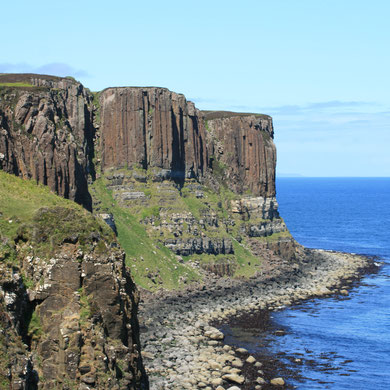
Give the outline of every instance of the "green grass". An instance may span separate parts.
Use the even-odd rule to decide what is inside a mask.
[[[245,243],[240,243],[231,237],[234,251],[234,254],[224,255],[226,254],[214,255],[205,254],[188,256],[184,259],[187,261],[191,260],[193,261],[197,261],[201,264],[218,264],[223,263],[227,261],[236,265],[233,277],[249,277],[255,274],[261,267],[262,259],[253,255],[247,247],[246,249]]]
[[[154,206],[143,208],[141,212],[141,218],[144,219],[149,217],[153,217],[158,218],[160,214],[160,206],[154,205]]]
[[[94,112],[95,118],[95,122],[98,124],[100,124],[101,120],[100,107],[100,97],[101,93],[99,92],[92,92],[93,98],[93,105],[94,105],[96,109]]]
[[[225,184],[224,183],[225,172],[227,168],[225,164],[218,160],[217,159],[214,155],[211,159],[212,163],[212,170],[213,174],[217,179],[217,180],[221,182],[221,184]]]
[[[25,180],[10,174],[0,171],[0,231],[4,237],[14,238],[19,227],[24,223],[31,223],[37,210],[41,207],[55,207],[59,206],[80,209],[81,211],[81,206],[79,207],[72,202],[59,197],[55,195],[46,187],[42,185],[37,185],[35,181],[31,180]]]
[[[276,233],[275,233],[269,236],[261,237],[257,237],[258,241],[259,240],[270,242],[275,242],[281,240],[279,239],[288,238],[292,238],[292,237],[291,233],[288,230],[280,232]]]
[[[92,317],[92,310],[90,301],[90,297],[86,295],[84,289],[80,288],[78,291],[80,295],[80,301],[79,299],[80,305],[80,323],[82,326],[86,324],[86,321]]]
[[[114,234],[105,223],[93,217],[90,213],[74,202],[64,199],[54,194],[46,187],[42,185],[37,185],[33,180],[24,180],[15,176],[0,171],[0,239],[4,240],[0,247],[0,257],[12,260],[14,256],[11,243],[18,238],[30,242],[33,254],[47,259],[65,240],[77,240],[83,249],[87,249],[92,243],[92,233],[108,241],[115,239]]]
[[[168,248],[152,239],[147,233],[144,226],[139,221],[140,217],[127,208],[120,207],[114,199],[111,193],[106,187],[104,178],[100,178],[94,183],[92,187],[96,192],[95,196],[102,202],[102,209],[106,210],[114,215],[116,225],[118,232],[118,239],[122,247],[126,253],[126,263],[130,268],[133,279],[137,285],[149,290],[155,290],[162,287],[169,289],[176,289],[182,286],[179,282],[180,277],[184,277],[189,281],[199,280],[200,276],[191,268],[178,262],[177,258]],[[147,275],[153,275],[156,282],[155,284]]]
[[[239,243],[237,240],[233,239],[233,246],[235,254],[236,259],[238,266],[235,272],[234,276],[239,277],[249,277],[255,274],[255,272],[259,270],[261,266],[262,259],[253,255],[250,250],[246,248],[245,243]]]
[[[35,86],[29,83],[21,82],[11,82],[9,83],[0,83],[0,87],[17,87],[21,88],[23,87],[27,87],[32,88],[30,87],[35,87]]]
[[[189,192],[188,188],[184,187],[182,190],[183,195],[181,199],[185,206],[184,209],[187,208],[194,216],[196,218],[199,220],[201,217],[201,210],[207,210],[207,208],[204,202],[200,199],[196,198],[193,194]]]
[[[103,202],[101,206],[102,210],[113,213],[117,226],[119,240],[127,255],[127,264],[131,268],[133,277],[137,284],[150,290],[161,287],[170,289],[178,287],[178,278],[189,272],[163,244],[164,240],[175,237],[174,233],[165,228],[163,220],[170,225],[170,215],[191,213],[198,222],[206,216],[215,215],[218,219],[220,225],[202,227],[202,233],[211,238],[228,238],[232,240],[235,254],[229,255],[189,255],[187,259],[198,260],[202,263],[219,263],[222,258],[234,261],[237,265],[234,276],[241,277],[249,277],[256,273],[261,266],[262,259],[253,255],[242,240],[240,244],[236,239],[240,234],[241,225],[248,222],[243,221],[241,216],[231,212],[231,202],[241,197],[222,185],[217,192],[192,180],[187,180],[179,192],[173,184],[169,186],[154,182],[149,178],[146,183],[141,183],[131,179],[131,173],[122,171],[130,182],[132,191],[144,192],[147,198],[121,203],[115,202],[112,192],[106,188],[108,181],[103,177],[92,185],[96,192],[95,197]],[[189,224],[185,220],[180,224],[182,232],[181,239],[186,239],[194,237],[189,228]],[[157,278],[162,284],[153,284],[147,274],[159,274]],[[154,227],[143,222],[150,217],[154,217]],[[174,200],[165,200],[165,189],[170,190],[169,194]],[[194,281],[200,278],[191,268]],[[203,197],[198,198],[195,193],[199,190],[203,193]],[[226,227],[223,221],[234,221]],[[221,174],[224,168],[218,164]],[[267,239],[271,240],[279,238],[275,236]]]
[[[0,241],[0,262],[4,262],[10,265],[11,266],[17,265],[17,255],[15,249],[11,247],[9,243],[1,243]]]
[[[30,321],[28,325],[28,334],[30,338],[31,336],[32,341],[36,341],[40,339],[40,338],[43,334],[43,332],[39,317],[36,312],[35,310],[32,314]]]

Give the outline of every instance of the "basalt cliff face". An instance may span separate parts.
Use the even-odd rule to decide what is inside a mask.
[[[257,278],[270,263],[277,266],[297,260],[302,249],[292,238],[279,214],[275,193],[275,175],[276,153],[274,144],[272,119],[265,115],[210,111],[200,111],[182,95],[163,88],[110,88],[94,94],[74,80],[49,76],[27,75],[0,75],[0,170],[47,185],[54,192],[82,205],[108,224],[113,238],[103,238],[92,225],[84,224],[91,230],[89,235],[81,237],[76,231],[65,235],[59,243],[53,241],[73,217],[75,228],[80,225],[81,217],[63,209],[43,208],[38,200],[33,220],[25,224],[7,209],[7,202],[0,203],[0,261],[0,309],[0,351],[20,353],[5,375],[15,388],[72,388],[76,383],[79,388],[116,388],[141,389],[147,386],[140,356],[137,311],[138,294],[130,275],[138,286],[146,290],[175,289],[224,277]],[[33,251],[43,246],[50,245],[49,258]],[[21,224],[20,229],[9,230],[15,220]],[[114,234],[127,255],[118,248]],[[13,258],[13,264],[3,261]]]
[[[222,176],[229,189],[238,194],[248,193],[265,198],[273,198],[275,194],[275,175],[276,153],[273,138],[272,118],[264,115],[223,112],[201,112],[182,95],[163,88],[136,88],[132,87],[109,88],[100,93],[97,99],[79,83],[71,79],[29,74],[19,75],[0,75],[1,96],[0,101],[0,169],[47,185],[56,193],[84,205],[87,209],[91,209],[91,199],[88,189],[88,177],[95,178],[95,167],[91,160],[97,155],[102,170],[138,167],[147,170],[155,168],[158,175],[163,179],[173,178],[179,181],[193,178],[201,182],[216,175]]]
[[[32,178],[41,183],[47,185],[58,194],[84,205],[87,209],[91,209],[91,198],[88,191],[87,181],[89,166],[90,143],[92,131],[91,122],[91,97],[81,84],[69,79],[48,76],[28,75],[0,75],[0,112],[0,169],[24,178]],[[12,87],[16,84],[22,86]]]
[[[192,102],[187,102],[183,95],[175,93],[163,88],[109,88],[102,92],[100,98],[100,115],[101,121],[100,132],[101,140],[100,144],[102,169],[130,167],[137,166],[144,169],[157,168],[164,171],[165,178],[181,179],[202,177],[206,168],[207,156],[205,134],[203,123],[199,117],[199,112]]]
[[[299,255],[299,247],[292,238],[278,212],[275,187],[276,150],[273,141],[273,120],[267,115],[226,112],[220,111],[200,111],[182,95],[163,88],[151,87],[144,88],[125,87],[121,88],[109,88],[100,93],[94,116],[94,124],[97,130],[95,145],[99,159],[101,181],[121,210],[133,216],[141,223],[154,244],[156,256],[160,256],[158,250],[162,244],[172,252],[177,258],[160,254],[164,259],[158,267],[152,261],[148,262],[142,253],[132,258],[134,271],[144,276],[143,281],[137,280],[144,288],[164,287],[164,274],[159,267],[172,263],[175,270],[179,269],[176,285],[184,284],[191,280],[183,264],[192,266],[197,273],[205,271],[220,276],[254,275],[261,268],[258,262],[271,258],[276,262],[282,257],[292,260]],[[116,218],[114,210],[102,198],[101,188],[93,185],[92,190],[95,211]],[[135,239],[130,233],[129,240]]]
[[[211,157],[211,163],[218,162],[224,168],[222,173],[227,184],[232,191],[239,194],[249,193],[266,198],[275,198],[275,184],[276,150],[273,140],[273,126],[271,117],[265,115],[251,114],[241,114],[229,112],[203,112],[208,135],[209,152]]]

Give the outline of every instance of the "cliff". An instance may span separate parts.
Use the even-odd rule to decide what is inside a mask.
[[[199,117],[199,113],[192,102],[187,102],[184,96],[170,91],[164,88],[110,88],[103,91],[100,96],[100,116],[101,120],[100,131],[101,140],[100,144],[102,169],[128,167],[137,166],[146,169],[155,167],[164,170],[164,175],[182,181],[186,178],[198,178],[202,176],[206,168],[207,156],[205,134],[203,124]]]
[[[103,172],[111,169],[139,167],[144,169],[157,168],[158,175],[163,179],[173,178],[178,181],[194,178],[201,182],[206,177],[221,176],[233,192],[241,194],[249,192],[253,195],[266,198],[275,196],[275,174],[276,154],[273,142],[273,128],[271,118],[265,115],[222,112],[201,112],[182,95],[163,88],[109,88],[100,93],[97,99],[80,84],[71,79],[29,74],[16,75],[0,75],[0,169],[25,178],[31,178],[48,186],[59,195],[77,202],[91,210],[91,199],[88,189],[88,177],[94,179],[95,167],[92,161],[93,157],[100,156],[98,161]],[[95,135],[101,139],[96,142]],[[91,123],[95,117],[95,126]]]
[[[146,388],[147,384],[141,360],[137,316],[138,295],[124,262],[124,253],[120,249],[110,228],[73,203],[57,197],[44,188],[4,173],[0,173],[0,347],[4,353],[0,360],[0,378],[13,389],[94,388],[106,388],[111,387],[134,389]]]
[[[275,177],[276,151],[273,142],[273,129],[272,120],[269,116],[256,114],[241,114],[229,112],[199,112],[192,102],[188,102],[183,95],[172,92],[167,89],[151,87],[145,88],[124,87],[106,89],[100,95],[99,103],[100,109],[100,143],[98,147],[101,154],[101,167],[103,171],[111,168],[138,167],[145,169],[158,168],[159,174],[163,178],[172,178],[181,180],[194,178],[200,181],[206,176],[211,177],[222,165],[223,177],[231,190],[237,193],[251,192],[254,196],[271,197],[275,196]]]
[[[211,111],[203,112],[207,132],[211,166],[218,165],[223,168],[221,173],[229,188],[236,193],[244,194],[248,192],[255,196],[267,197],[275,197],[275,184],[276,150],[273,141],[273,126],[271,117],[265,115]]]
[[[94,124],[97,129],[95,146],[99,156],[100,177],[91,187],[95,212],[111,215],[118,224],[118,232],[129,255],[137,283],[150,290],[168,285],[177,287],[203,277],[203,271],[221,276],[249,276],[258,273],[265,258],[283,256],[291,260],[296,258],[299,249],[279,215],[275,189],[276,150],[273,141],[273,120],[267,115],[198,110],[181,95],[163,88],[151,87],[143,88],[123,87],[107,89],[100,93],[94,116]],[[156,262],[140,247],[135,252],[129,242],[145,241],[145,237],[134,232],[144,228],[153,247],[152,252],[165,260]],[[178,257],[159,252],[162,245]],[[128,222],[134,217],[141,227]]]
[[[47,185],[61,196],[74,200],[103,217],[118,234],[128,256],[136,264],[127,263],[136,269],[135,278],[143,287],[153,288],[152,284],[176,286],[182,278],[191,280],[201,277],[198,270],[190,269],[166,252],[161,253],[169,262],[154,262],[152,254],[140,248],[134,251],[130,242],[151,239],[152,251],[158,253],[161,244],[170,249],[172,254],[189,257],[205,269],[235,269],[233,275],[237,275],[237,252],[269,256],[268,249],[277,247],[277,253],[283,256],[283,245],[289,248],[286,253],[290,259],[295,256],[290,247],[293,241],[279,215],[275,192],[275,176],[276,154],[273,138],[272,120],[268,115],[210,111],[200,111],[182,95],[159,87],[132,87],[110,88],[93,94],[73,79],[28,74],[23,75],[0,75],[0,169]],[[148,264],[138,264],[140,258],[150,257]],[[147,238],[134,234],[144,228]],[[253,273],[256,269],[244,265],[245,272]]]
[[[221,277],[256,278],[271,264],[276,267],[297,262],[303,249],[292,238],[279,214],[275,191],[275,153],[272,119],[266,115],[209,111],[200,111],[182,95],[157,87],[135,87],[109,88],[94,94],[73,79],[26,74],[21,75],[0,75],[0,178],[4,184],[0,190],[0,350],[7,358],[0,361],[0,375],[15,388],[73,388],[116,388],[141,389],[147,385],[140,355],[137,316],[138,293],[132,281],[145,290],[178,289],[210,283]],[[70,202],[55,196],[29,181],[22,181],[7,173],[45,185],[58,195],[77,202],[93,214]]]
[[[64,197],[76,201],[91,210],[91,198],[88,191],[87,180],[90,167],[88,156],[91,150],[92,129],[91,125],[90,96],[81,84],[70,79],[29,74],[20,75],[0,75],[0,169],[24,178],[32,178],[38,182],[49,186],[51,190]]]

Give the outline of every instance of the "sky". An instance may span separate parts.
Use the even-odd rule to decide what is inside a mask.
[[[277,171],[279,175],[325,176],[390,176],[390,22],[390,0],[247,0],[149,1],[115,0],[110,1],[70,0],[63,2],[18,0],[1,4],[1,31],[0,72],[32,72],[75,77],[94,92],[110,86],[161,86],[182,93],[200,109],[266,113],[273,117],[278,158]]]

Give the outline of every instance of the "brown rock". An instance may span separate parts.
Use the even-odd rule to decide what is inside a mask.
[[[130,88],[110,88],[103,91],[100,98],[101,112],[101,142],[102,168],[137,166],[146,169],[154,167],[165,170],[163,175],[177,179],[181,179],[202,176],[206,165],[206,146],[204,129],[197,110],[192,102],[188,102],[183,95],[172,92],[164,88]]]
[[[236,374],[227,374],[222,376],[222,379],[239,384],[241,384],[245,382],[245,378]]]
[[[222,180],[235,192],[242,194],[249,190],[253,195],[267,198],[275,196],[275,179],[276,151],[273,141],[273,126],[271,117],[265,115],[251,114],[243,114],[227,112],[203,112],[206,123],[210,162],[215,175],[220,175]]]
[[[26,388],[33,385],[36,376],[45,379],[46,388],[57,388],[57,384],[65,380],[75,388],[82,382],[100,389],[117,386],[134,390],[142,388],[147,382],[140,353],[139,328],[136,315],[138,303],[138,294],[125,266],[123,252],[117,248],[111,248],[110,244],[115,238],[112,232],[103,238],[96,235],[86,239],[85,246],[82,252],[77,241],[56,246],[49,258],[25,255],[29,248],[33,248],[43,237],[39,217],[45,215],[45,223],[49,225],[51,220],[47,217],[51,209],[45,208],[38,211],[31,229],[35,234],[23,236],[27,243],[21,242],[21,262],[19,266],[14,265],[16,275],[23,273],[32,285],[30,289],[40,293],[27,295],[22,282],[10,272],[4,273],[7,268],[0,261],[0,274],[5,275],[0,280],[0,290],[4,290],[9,302],[4,312],[9,324],[1,319],[4,305],[0,294],[0,332],[5,325],[14,327],[32,351],[22,351],[23,356],[34,356],[33,364],[21,356],[13,369],[13,376],[20,379]],[[68,218],[78,218],[81,225],[92,224],[90,213],[72,213],[71,209],[62,209],[57,206],[54,210],[54,215],[60,217],[65,214]]]
[[[72,80],[57,77],[21,74],[23,75],[0,75],[0,82],[9,82],[11,76],[12,82],[21,82],[33,84],[35,87],[0,87],[0,157],[0,169],[24,178],[31,178],[50,187],[53,192],[82,204],[87,208],[91,210],[91,198],[88,192],[87,183],[87,171],[91,169],[88,154],[91,148],[91,112],[87,109],[91,99],[82,85]]]

